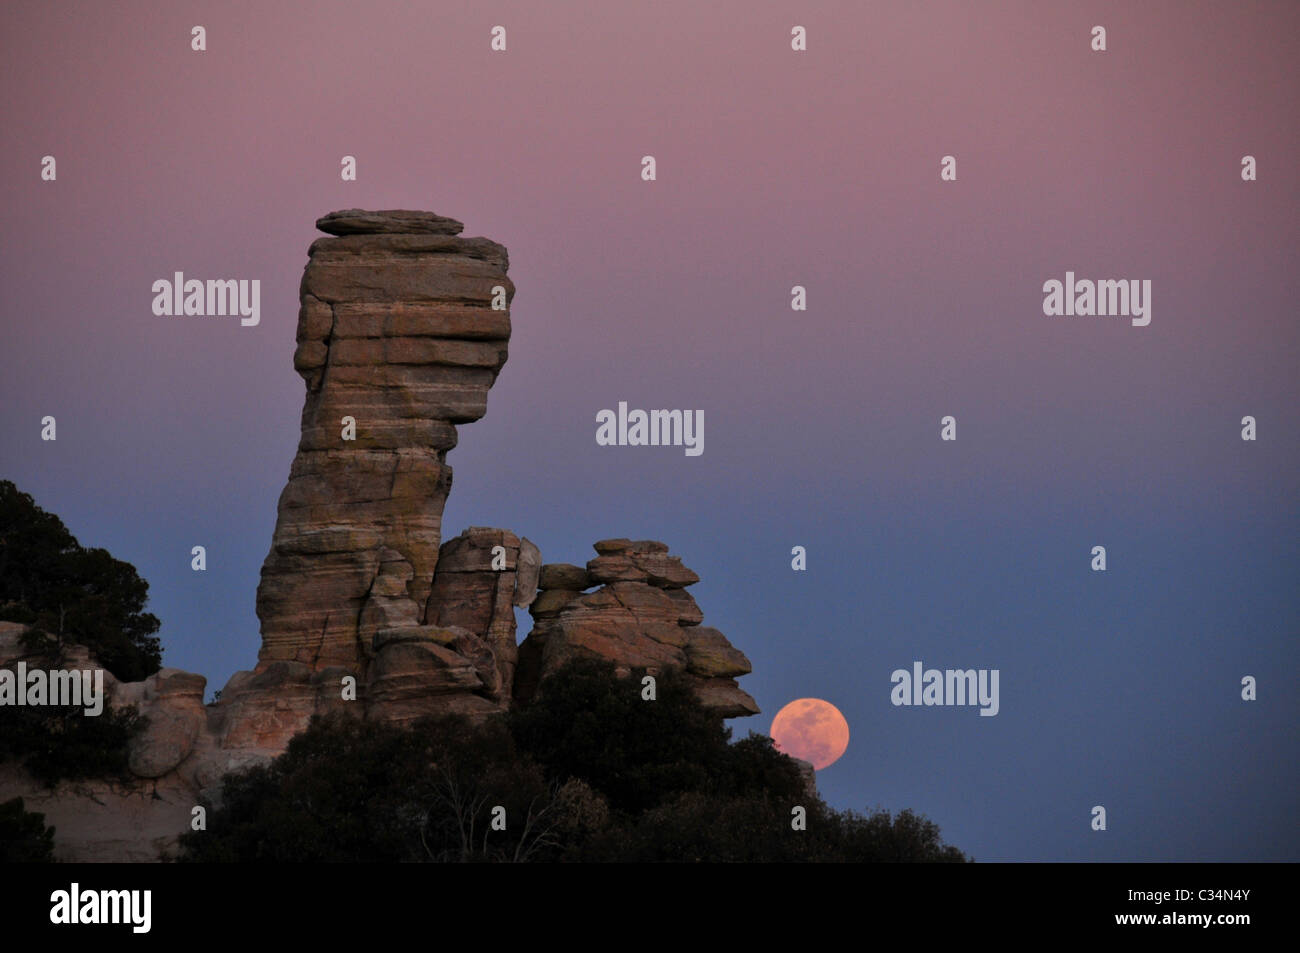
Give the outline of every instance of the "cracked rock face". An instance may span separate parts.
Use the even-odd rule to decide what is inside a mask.
[[[442,511],[453,478],[444,456],[457,442],[456,424],[477,420],[485,414],[488,391],[506,360],[510,325],[508,306],[514,292],[505,248],[485,238],[460,238],[461,223],[428,212],[347,210],[324,216],[316,225],[337,236],[314,241],[302,280],[295,366],[306,382],[301,441],[281,498],[270,552],[263,566],[256,605],[263,635],[258,668],[279,661],[299,662],[317,670],[338,665],[361,673],[373,657],[374,636],[382,629],[423,625],[439,556]]]
[[[479,636],[491,654],[495,677],[486,681],[485,694],[505,707],[510,700],[518,651],[514,607],[529,605],[536,596],[541,554],[532,542],[507,530],[478,527],[472,527],[443,545],[426,616],[428,623],[444,626],[460,626]]]

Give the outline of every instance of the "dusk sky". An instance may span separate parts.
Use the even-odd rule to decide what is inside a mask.
[[[298,436],[305,384],[292,367],[300,279],[317,217],[342,207],[430,209],[508,247],[514,284],[510,354],[481,421],[461,427],[443,539],[470,525],[505,527],[536,542],[546,562],[587,562],[601,537],[663,539],[703,580],[692,590],[706,617],[753,661],[742,682],[764,714],[731,722],[737,735],[766,731],[784,703],[809,695],[837,705],[852,731],[847,753],[817,776],[820,792],[835,808],[920,810],[976,860],[1299,861],[1300,711],[1296,691],[1300,659],[1300,200],[1300,3],[846,2],[556,3],[7,3],[0,7],[3,347],[0,351],[0,470],[79,538],[135,565],[149,583],[167,664],[207,675],[209,694],[256,661],[260,638],[253,600]],[[151,284],[179,270],[189,277],[261,279],[261,321],[153,315]],[[891,705],[891,672],[913,665],[1000,670],[1000,711]],[[596,413],[622,400],[635,408],[703,409],[704,449],[596,446]],[[1044,281],[1080,278],[1151,280],[1151,321],[1043,314]],[[207,547],[208,571],[190,571],[191,546]],[[507,52],[488,48],[495,24],[508,28]],[[340,180],[342,156],[357,157],[357,182]],[[807,311],[791,311],[791,286],[807,287]],[[807,27],[807,52],[791,51],[793,25]],[[207,28],[207,51],[189,49],[193,25]],[[956,157],[957,181],[940,181],[942,156]],[[657,181],[641,181],[641,156],[656,157]],[[1107,831],[1090,830],[1092,806],[1107,808]],[[1107,51],[1089,48],[1093,25],[1106,26]],[[940,441],[943,416],[957,418],[957,441]],[[57,418],[57,441],[40,440],[43,416]],[[1107,571],[1089,569],[1095,545],[1107,547]],[[807,572],[791,570],[794,545],[807,547]],[[1257,158],[1258,181],[1242,181],[1244,155]],[[57,158],[57,180],[41,181],[44,155]],[[1257,440],[1240,439],[1244,415],[1257,418]],[[1241,699],[1245,675],[1258,679],[1258,700]]]

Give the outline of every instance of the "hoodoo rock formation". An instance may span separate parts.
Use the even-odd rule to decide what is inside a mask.
[[[685,589],[700,578],[669,553],[664,542],[609,539],[595,543],[596,556],[583,568],[569,564],[543,565],[539,581],[543,591],[529,608],[535,626],[520,648],[519,668],[515,680],[515,699],[526,703],[542,687],[545,677],[575,655],[611,660],[622,673],[642,668],[651,673],[670,668],[684,671],[703,704],[725,718],[758,714],[758,706],[734,679],[751,671],[750,661],[716,629],[700,626],[704,615]],[[600,585],[592,592],[582,591]]]
[[[255,669],[234,674],[213,704],[203,705],[204,677],[166,668],[138,684],[105,679],[109,705],[133,705],[150,721],[130,750],[129,767],[136,780],[43,788],[14,765],[0,765],[0,801],[19,795],[56,827],[56,855],[67,860],[143,860],[166,856],[189,823],[193,805],[217,800],[223,774],[279,755],[315,714],[339,709],[382,721],[408,722],[430,713],[457,712],[483,718],[544,693],[546,677],[572,656],[610,659],[620,671],[683,669],[704,704],[723,718],[756,714],[759,708],[734,680],[750,671],[750,661],[704,619],[686,588],[700,579],[660,542],[601,540],[587,565],[543,564],[536,545],[508,530],[474,527],[443,543],[441,521],[453,477],[445,455],[457,444],[457,426],[483,417],[489,390],[506,361],[513,293],[506,248],[485,238],[461,238],[462,223],[426,212],[346,210],[325,215],[316,225],[331,236],[313,242],[301,284],[295,367],[307,383],[301,437],[279,505],[276,526],[256,596],[263,642]],[[0,626],[0,668],[24,659],[20,626]],[[514,607],[529,607],[535,626],[520,646],[516,632]],[[97,665],[74,649],[59,664],[67,669]]]
[[[508,304],[514,293],[505,248],[485,238],[460,238],[462,223],[428,213],[346,211],[321,217],[316,226],[334,236],[313,242],[302,281],[295,367],[308,384],[299,447],[279,503],[276,527],[256,599],[263,639],[259,662],[297,661],[318,669],[336,664],[359,670],[370,659],[378,630],[424,624],[439,553],[442,511],[453,479],[444,457],[457,441],[456,424],[477,421],[486,411],[488,391],[506,361],[510,324]],[[342,437],[348,417],[355,423],[352,439]]]

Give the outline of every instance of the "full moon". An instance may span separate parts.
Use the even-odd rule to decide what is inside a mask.
[[[788,703],[775,715],[770,732],[776,748],[785,754],[812,763],[815,769],[820,770],[837,761],[847,749],[849,734],[847,721],[835,706],[823,700],[814,698],[802,698]]]

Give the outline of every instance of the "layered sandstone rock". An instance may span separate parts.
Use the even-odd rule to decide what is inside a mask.
[[[373,661],[368,670],[367,717],[406,723],[424,715],[453,712],[477,716],[507,709],[511,702],[517,652],[514,606],[528,606],[536,596],[541,557],[536,545],[507,530],[473,526],[442,546],[423,625],[397,624],[378,630],[373,639]]]
[[[442,510],[453,479],[444,457],[457,441],[455,425],[479,419],[486,411],[487,392],[506,360],[510,323],[508,304],[513,295],[506,249],[485,238],[460,238],[461,223],[425,212],[348,210],[321,217],[317,227],[336,236],[313,242],[302,281],[295,366],[307,385],[300,445],[279,503],[276,527],[256,598],[263,640],[258,667],[281,661],[299,662],[316,669],[340,665],[361,674],[372,656],[375,634],[382,629],[423,625],[439,556]],[[355,420],[355,440],[344,439],[344,418]]]
[[[177,768],[190,754],[207,721],[203,698],[206,681],[205,677],[171,668],[164,668],[144,681],[140,704],[148,713],[147,728],[134,738],[130,747],[128,761],[129,770],[138,777],[153,779],[158,778]],[[124,691],[114,692],[113,703],[119,706],[125,702]]]
[[[653,674],[668,669],[683,670],[704,705],[723,717],[740,717],[760,712],[754,700],[736,684],[736,677],[751,672],[749,660],[716,629],[702,627],[703,613],[685,589],[700,579],[659,541],[619,539],[601,540],[594,545],[598,555],[583,568],[567,564],[542,565],[538,580],[543,590],[529,608],[535,625],[519,650],[519,665],[515,683],[515,699],[526,702],[544,688],[544,679],[571,658],[587,656],[612,661],[621,675],[642,668]],[[600,585],[594,592],[583,592],[592,585]]]
[[[316,670],[302,662],[274,662],[259,666],[257,670],[236,672],[222,690],[220,700],[210,708],[209,729],[218,748],[273,756],[283,751],[292,736],[303,729],[313,715],[339,711],[349,711],[354,703],[345,697],[345,678],[352,676],[349,670],[340,666]]]
[[[516,665],[517,645],[514,606],[529,606],[536,596],[541,560],[540,552],[532,542],[507,530],[478,527],[472,527],[442,546],[426,617],[429,623],[444,626],[458,626],[480,635],[494,654],[499,677],[496,695],[508,699]]]
[[[424,716],[437,713],[453,713],[478,716],[501,710],[505,706],[494,654],[486,642],[466,628],[430,626],[385,629],[376,636],[376,658],[369,675],[368,716],[391,723],[408,723]]]
[[[45,791],[19,768],[6,766],[0,792],[39,806],[59,828],[59,856],[65,859],[157,859],[187,826],[193,805],[215,801],[224,773],[278,756],[315,715],[337,710],[397,722],[444,711],[486,714],[508,707],[515,660],[513,605],[532,601],[541,560],[535,545],[504,530],[472,530],[448,544],[446,569],[436,578],[441,600],[429,608],[439,564],[442,510],[453,478],[444,456],[457,442],[456,426],[484,416],[489,389],[506,360],[512,295],[506,248],[484,238],[460,238],[461,223],[427,212],[346,210],[321,217],[317,227],[333,236],[313,242],[301,284],[295,367],[306,383],[300,443],[278,506],[276,526],[256,598],[263,639],[257,667],[231,676],[217,703],[203,705],[204,677],[166,668],[142,682],[123,684],[104,673],[108,705],[133,707],[149,721],[127,753],[131,779]],[[0,630],[0,667],[22,661],[21,626]],[[84,649],[71,648],[59,667],[99,668]],[[505,543],[504,570],[483,564],[483,545]],[[356,439],[344,439],[345,418],[350,418]]]
[[[313,242],[302,281],[295,367],[307,383],[301,435],[256,597],[263,638],[257,667],[231,676],[216,702],[204,705],[205,678],[168,667],[138,683],[120,683],[105,671],[107,705],[134,708],[149,721],[127,752],[131,779],[58,786],[48,791],[13,764],[0,766],[0,801],[19,795],[57,827],[56,856],[68,860],[150,860],[169,855],[196,805],[216,803],[225,773],[279,756],[314,715],[337,711],[386,722],[407,723],[425,715],[454,712],[484,718],[535,696],[543,680],[570,657],[585,655],[613,660],[620,671],[682,669],[705,705],[724,718],[758,713],[757,704],[735,681],[751,664],[718,630],[702,626],[703,614],[686,589],[699,578],[655,540],[602,539],[587,566],[542,563],[537,546],[507,530],[473,527],[443,544],[440,520],[452,480],[445,453],[457,444],[456,426],[484,415],[488,391],[506,359],[510,325],[508,304],[513,296],[505,248],[484,238],[460,238],[461,223],[426,212],[349,210],[327,214],[316,224],[333,236]],[[0,668],[24,660],[23,626],[0,622]],[[84,648],[69,646],[59,668],[99,668]],[[514,610],[527,605],[535,623],[528,640],[517,646]],[[355,421],[355,440],[343,440],[344,417]]]

